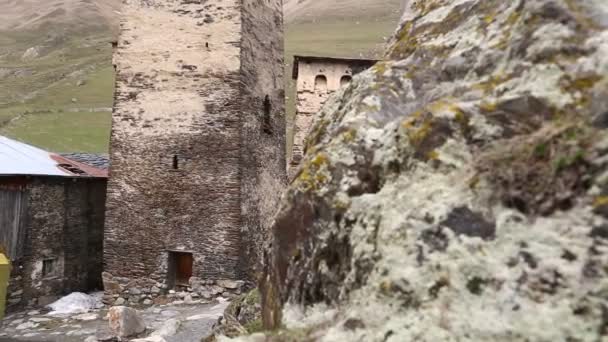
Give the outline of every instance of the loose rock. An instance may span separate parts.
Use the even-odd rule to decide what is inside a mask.
[[[112,333],[118,337],[127,337],[139,334],[146,330],[146,326],[140,314],[137,310],[122,306],[117,307],[113,307],[110,309],[108,314],[109,318],[109,326]]]

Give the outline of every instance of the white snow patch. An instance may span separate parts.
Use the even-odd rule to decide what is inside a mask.
[[[100,293],[97,293],[90,295],[78,292],[74,292],[48,305],[48,307],[52,310],[48,315],[76,314],[77,313],[86,313],[92,310],[100,308],[103,306]]]

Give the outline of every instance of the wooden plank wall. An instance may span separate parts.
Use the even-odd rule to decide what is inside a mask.
[[[24,191],[18,190],[10,190],[0,189],[0,248],[5,250],[7,257],[11,260],[18,260],[23,254],[24,236],[25,232],[23,228],[24,224],[26,208],[26,196]]]

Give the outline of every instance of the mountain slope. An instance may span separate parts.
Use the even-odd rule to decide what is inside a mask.
[[[109,109],[112,105],[113,83],[110,42],[118,31],[120,0],[0,0],[0,133],[46,148],[62,152],[103,152],[107,150],[110,125]],[[294,113],[293,95],[294,91],[290,73],[294,53],[327,56],[378,57],[383,49],[385,38],[390,35],[399,17],[401,0],[285,0],[286,80],[288,108],[288,118],[292,118]]]
[[[0,0],[0,134],[7,135],[42,147],[59,151],[79,151],[104,152],[107,148],[109,124],[109,108],[112,104],[113,80],[110,42],[117,33],[119,0]],[[87,137],[93,137],[93,142],[87,141]],[[79,122],[78,127],[69,124]]]
[[[120,0],[49,0],[42,1],[38,0],[0,0],[0,30],[5,31],[29,31],[39,29],[44,26],[48,28],[69,25],[74,29],[88,28],[92,26],[102,27],[114,27],[117,22],[118,17],[115,12],[118,8],[120,4]]]
[[[289,24],[303,22],[315,22],[329,19],[336,20],[350,21],[350,19],[365,21],[372,20],[372,21],[384,18],[398,16],[401,11],[401,6],[402,0],[334,0],[330,1],[308,0],[286,0],[284,4],[284,9],[285,21]]]

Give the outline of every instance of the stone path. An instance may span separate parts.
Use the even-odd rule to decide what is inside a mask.
[[[86,313],[67,316],[50,315],[42,311],[34,311],[14,313],[8,316],[0,323],[0,342],[82,342],[109,341],[111,337],[106,316],[108,307]],[[159,328],[170,319],[177,319],[181,324],[175,335],[165,337],[166,342],[199,342],[202,337],[210,333],[212,326],[223,313],[229,302],[219,302],[215,301],[210,303],[195,302],[190,304],[183,303],[151,306],[140,311],[147,327],[146,332],[137,338],[146,337]]]

